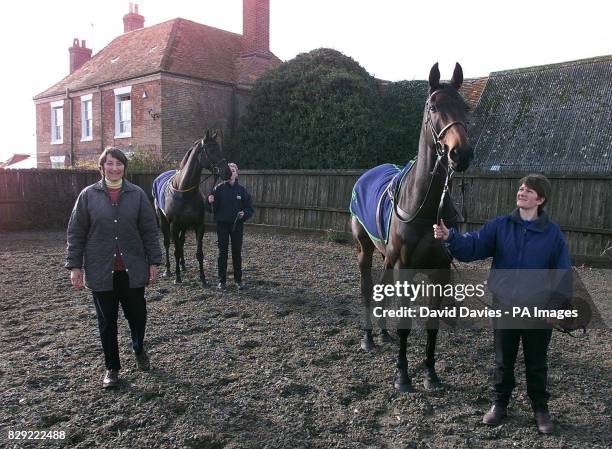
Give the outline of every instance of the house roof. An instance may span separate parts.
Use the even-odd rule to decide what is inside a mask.
[[[459,90],[463,97],[466,101],[469,107],[470,111],[473,111],[476,107],[485,88],[489,77],[480,77],[482,78],[466,79],[464,80]]]
[[[32,158],[30,154],[22,153],[14,153],[9,159],[4,162],[0,162],[0,168],[11,169],[32,168],[36,168],[36,158]]]
[[[116,38],[73,73],[33,98],[38,99],[64,93],[66,88],[78,90],[125,79],[130,79],[154,73],[162,72],[202,79],[234,84],[251,84],[259,73],[282,63],[274,54],[246,58],[242,58],[244,36],[180,18],[162,23],[122,34]],[[245,64],[245,60],[256,60],[255,63]],[[247,72],[253,70],[256,75]]]
[[[540,171],[552,173],[586,172],[597,173],[612,173],[612,135],[610,126],[612,115],[612,55],[588,59],[491,73],[471,119],[470,138],[474,146],[475,157],[470,169],[513,171]]]

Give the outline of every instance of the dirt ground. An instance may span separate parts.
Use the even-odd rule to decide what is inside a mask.
[[[153,368],[149,373],[138,372],[130,349],[128,324],[120,315],[121,386],[112,392],[101,389],[103,362],[91,294],[71,288],[63,264],[65,244],[64,232],[0,233],[0,447],[226,448],[609,448],[612,444],[610,429],[612,342],[610,330],[591,330],[587,339],[579,340],[555,332],[550,351],[550,407],[558,428],[553,436],[538,435],[527,400],[522,360],[518,365],[516,389],[507,422],[495,428],[483,426],[480,419],[488,407],[493,355],[491,330],[464,330],[440,332],[437,368],[446,388],[432,393],[422,388],[422,373],[417,368],[423,357],[425,336],[421,330],[410,334],[409,362],[417,392],[402,395],[392,388],[397,345],[380,346],[373,354],[360,351],[358,274],[352,245],[334,243],[319,237],[280,235],[247,229],[244,250],[244,278],[249,287],[246,291],[203,289],[198,285],[192,233],[188,237],[188,270],[180,287],[165,277],[147,290],[148,314],[147,340]],[[581,268],[580,273],[593,299],[607,309],[612,297],[612,270]],[[66,439],[53,441],[8,440],[9,431],[64,430]],[[216,262],[215,235],[205,234],[206,274],[214,282]]]

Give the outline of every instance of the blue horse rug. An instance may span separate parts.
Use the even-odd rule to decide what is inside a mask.
[[[153,181],[152,194],[155,201],[155,206],[163,212],[165,208],[165,192],[169,184],[170,179],[176,174],[177,170],[171,170],[165,172],[161,174]]]
[[[381,241],[387,244],[392,213],[392,202],[390,193],[398,190],[407,174],[414,165],[414,161],[411,161],[403,167],[392,164],[383,164],[369,170],[359,177],[353,189],[352,196],[349,208],[351,215],[357,218],[373,240]]]

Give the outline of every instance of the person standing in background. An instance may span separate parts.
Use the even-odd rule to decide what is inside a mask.
[[[234,163],[228,164],[232,173],[231,178],[227,181],[218,185],[208,197],[208,208],[213,211],[216,224],[219,254],[218,259],[218,287],[221,291],[226,289],[226,284],[228,252],[228,247],[231,239],[232,260],[234,280],[240,290],[245,288],[242,279],[242,259],[241,255],[244,229],[243,223],[254,215],[251,197],[245,187],[238,183],[238,166]]]

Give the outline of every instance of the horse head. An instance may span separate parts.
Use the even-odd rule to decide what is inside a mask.
[[[231,178],[231,171],[222,149],[222,137],[219,132],[220,131],[208,129],[205,134],[204,138],[200,140],[201,151],[199,155],[199,160],[202,167],[207,169],[224,180]]]
[[[473,151],[467,136],[467,105],[458,91],[463,82],[463,73],[460,64],[456,63],[452,78],[448,84],[440,83],[440,73],[437,62],[431,69],[429,76],[429,95],[425,108],[425,123],[429,129],[427,133],[428,146],[436,149],[437,156],[446,158],[448,166],[454,171],[463,171],[467,169],[473,156]]]

